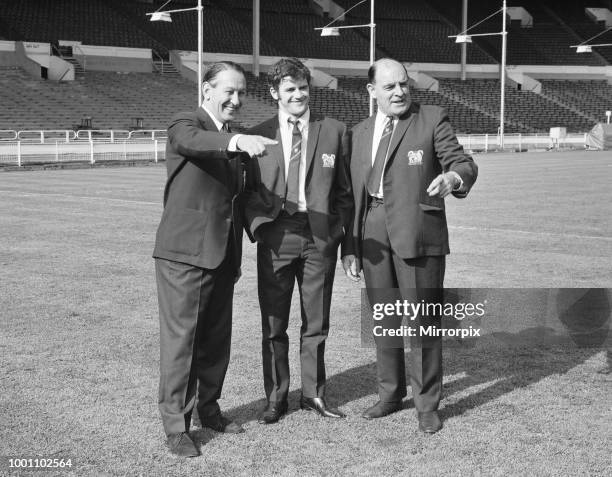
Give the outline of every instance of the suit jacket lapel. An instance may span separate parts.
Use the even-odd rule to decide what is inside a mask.
[[[373,139],[375,119],[376,115],[373,115],[364,122],[364,130],[362,140],[364,143],[361,149],[362,169],[364,182],[366,185],[372,166],[372,155]]]
[[[413,102],[404,116],[400,118],[393,132],[389,148],[387,161],[385,166],[385,170],[388,168],[394,157],[395,152],[409,127],[414,120],[418,111],[418,105]]]
[[[197,116],[202,128],[208,131],[218,131],[217,127],[213,120],[207,112],[201,106],[197,111]]]
[[[309,124],[307,145],[306,152],[306,177],[307,177],[312,164],[319,135],[321,127],[321,122],[317,119],[312,120],[312,115],[311,120]]]
[[[266,134],[267,137],[275,139],[279,143],[275,146],[270,146],[270,152],[275,158],[280,171],[280,176],[282,180],[283,186],[286,183],[285,170],[284,147],[280,130],[280,123],[277,115],[277,120],[272,122],[271,123],[269,131],[269,134]]]

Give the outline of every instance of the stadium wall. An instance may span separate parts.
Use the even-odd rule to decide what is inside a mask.
[[[104,46],[82,45],[72,47],[74,56],[83,66],[85,70],[100,71],[133,72],[151,73],[153,69],[151,49],[133,48]]]
[[[39,46],[34,47],[31,43],[29,48],[25,42],[15,42],[15,58],[18,65],[28,73],[37,78],[42,78],[42,64],[36,60],[45,55],[41,53],[32,53],[28,54],[28,47],[30,51],[37,50],[42,51],[43,49],[42,44],[35,44]],[[49,46],[47,43],[47,57],[48,55],[48,50]]]
[[[15,51],[15,42],[11,41],[6,41],[0,40],[0,66],[6,67],[9,66],[19,66],[16,58]]]
[[[612,66],[532,65],[508,65],[507,70],[515,79],[524,78],[523,82],[527,89],[532,90],[538,86],[532,79],[605,80],[612,85]],[[302,59],[311,67],[333,76],[366,76],[369,65],[368,61],[335,60],[306,58]],[[461,64],[433,63],[404,63],[409,73],[421,73],[434,78],[461,78]],[[494,79],[499,77],[500,66],[496,64],[467,64],[466,69],[468,79]],[[253,59],[251,55],[212,53],[203,53],[203,61],[207,63],[227,59],[240,64],[248,71],[253,71]],[[195,82],[195,76],[197,56],[195,52],[182,51],[172,57],[182,62],[176,67],[190,65],[194,73],[193,78]],[[266,56],[260,56],[260,66],[269,66],[277,61],[280,57]]]

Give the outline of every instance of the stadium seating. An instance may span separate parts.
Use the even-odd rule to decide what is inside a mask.
[[[566,127],[569,132],[578,132],[590,129],[592,121],[568,105],[555,102],[544,96],[527,91],[519,91],[510,87],[506,87],[505,94],[505,115],[508,123],[516,125],[528,132],[548,132],[551,127]],[[447,80],[440,80],[441,92],[450,95],[454,95],[459,99],[493,114],[498,114],[501,97],[500,85],[499,80],[474,80],[463,82],[459,80]],[[514,128],[510,127],[509,132]]]
[[[386,0],[375,3],[375,14],[376,20],[381,19],[407,20],[428,21],[440,21],[440,15],[423,0],[411,0],[409,3],[404,0]],[[369,20],[370,16],[370,2],[366,2],[350,11],[349,16]],[[338,4],[347,10],[359,2],[351,0],[334,0]]]
[[[168,50],[175,49],[196,51],[197,47],[196,14],[191,12],[173,14],[171,23],[149,21],[145,14],[163,6],[164,1],[140,2],[133,0],[53,0],[5,0],[0,11],[0,36],[13,40],[43,41],[78,40],[86,44],[150,48],[166,59]],[[515,24],[508,24],[507,64],[604,65],[612,62],[612,49],[600,49],[590,54],[577,54],[569,47],[603,31],[603,27],[590,21],[584,12],[585,7],[604,6],[605,2],[580,0],[575,2],[546,0],[525,4],[519,0],[510,0],[509,5],[524,6],[534,17],[533,28],[523,28]],[[442,0],[382,0],[376,3],[377,43],[377,56],[390,56],[403,61],[418,62],[458,63],[461,49],[447,37],[461,30],[461,2],[446,2]],[[320,37],[314,28],[323,26],[329,19],[318,16],[307,0],[266,0],[261,2],[261,54],[265,55],[356,60],[367,58],[369,50],[369,34],[366,28],[344,30],[340,38]],[[203,35],[204,51],[249,54],[252,50],[252,0],[204,0]],[[474,37],[474,43],[468,46],[468,62],[478,64],[499,62],[501,55],[500,37]],[[470,0],[468,25],[474,25],[500,8],[499,2]],[[369,23],[369,1],[347,13],[345,25]],[[499,14],[470,30],[473,33],[500,32],[501,22]],[[173,0],[171,8],[194,8],[194,0]],[[348,9],[357,2],[350,0],[339,0],[339,4]],[[601,40],[612,41],[612,31]]]
[[[411,96],[413,100],[423,104],[431,104],[444,107],[448,112],[451,122],[457,133],[496,133],[499,123],[499,113],[494,111],[486,111],[481,108],[477,108],[472,104],[471,106],[457,99],[456,95],[448,92],[438,92],[428,91],[411,88]],[[367,79],[361,78],[341,77],[339,81],[339,90],[358,95],[360,104],[367,104],[368,98],[366,91]],[[512,123],[507,125],[508,132],[528,132],[528,128],[523,128]],[[338,117],[350,124],[355,124],[348,119],[341,116]],[[362,115],[359,120],[366,116]]]
[[[127,129],[135,117],[144,117],[146,128],[164,128],[172,112],[183,108],[191,109],[195,100],[195,85],[179,77],[151,74],[122,74],[86,71],[83,79],[73,83],[55,83],[32,78],[18,68],[0,69],[0,101],[7,113],[0,118],[0,129],[68,128],[85,116],[92,116],[95,127]],[[195,50],[197,41],[196,14],[191,12],[173,14],[173,23],[150,22],[145,14],[164,5],[164,0],[146,2],[115,0],[53,0],[5,0],[0,11],[0,36],[14,40],[55,42],[59,40],[78,40],[88,44],[150,48],[164,58],[171,49]],[[390,56],[406,62],[459,63],[461,49],[447,37],[459,31],[461,2],[444,2],[440,0],[382,0],[376,3],[377,57]],[[534,18],[534,28],[522,28],[515,23],[509,24],[508,45],[508,64],[561,65],[606,65],[612,58],[612,48],[589,55],[578,55],[569,47],[604,30],[585,16],[584,6],[604,6],[607,2],[542,0],[525,6]],[[323,26],[329,19],[318,16],[307,0],[262,0],[261,5],[261,51],[263,55],[354,60],[365,61],[369,52],[368,28],[345,29],[339,38],[322,37],[313,29]],[[506,88],[506,132],[547,132],[551,126],[566,126],[569,131],[585,131],[602,118],[602,109],[612,95],[612,87],[603,81],[543,81],[542,95]],[[499,119],[500,86],[498,80],[471,80],[466,82],[442,79],[438,93],[413,89],[412,94],[416,101],[445,106],[458,133],[496,133]],[[250,54],[252,47],[252,0],[203,0],[204,10],[204,51]],[[312,88],[312,108],[352,125],[367,116],[368,102],[364,78],[339,78],[339,89]],[[275,109],[265,80],[249,76],[249,94],[252,99],[238,128],[246,127],[268,117]],[[499,36],[482,38],[468,47],[468,62],[482,64],[498,63],[501,49]],[[494,12],[500,5],[482,0],[470,0],[468,24],[473,24]],[[346,25],[369,23],[369,1],[347,14]],[[474,32],[496,32],[501,28],[499,15],[478,26]],[[174,0],[168,8],[194,8],[194,0]],[[355,4],[353,0],[338,0],[346,9]],[[518,0],[510,0],[508,5],[524,5]]]
[[[52,2],[44,0],[8,0],[3,2],[0,11],[0,18],[11,27],[17,36],[9,39],[14,40],[21,40],[47,42],[56,42],[60,40],[81,41],[85,44],[98,45],[108,45],[156,49],[160,51],[165,51],[165,46],[136,27],[112,6],[101,0],[53,0]]]
[[[549,65],[586,65],[593,66],[609,64],[612,53],[602,49],[601,53],[576,55],[576,50],[569,47],[577,44],[593,35],[585,35],[583,27],[588,20],[584,11],[585,7],[599,7],[601,2],[580,0],[525,2],[518,0],[508,1],[508,6],[523,6],[533,17],[533,27],[522,29],[520,25],[508,22],[507,64],[512,65],[532,64]],[[468,11],[468,25],[471,33],[493,33],[501,31],[501,13],[476,26],[481,21],[501,8],[501,2],[492,2],[485,0],[470,0]],[[448,2],[441,0],[429,0],[433,7],[460,31],[461,27],[461,2]],[[501,40],[499,36],[473,37],[474,42],[469,49],[479,46],[499,61],[501,60]],[[592,23],[596,30],[603,31]],[[594,30],[588,27],[589,32]]]
[[[208,0],[203,2],[203,51],[208,52],[224,51],[228,53],[247,54],[252,54],[252,40],[251,9],[248,10],[248,15],[235,17],[228,13],[227,8],[223,8],[223,2],[219,5]],[[119,0],[114,2],[117,8],[136,22],[149,32],[152,36],[162,39],[169,50],[174,49],[192,51],[197,50],[197,16],[195,11],[172,14],[172,23],[162,22],[149,22],[146,13],[153,12],[166,2],[156,0],[153,4],[142,4],[134,2],[124,2]],[[262,55],[280,55],[282,51],[263,40],[260,43],[260,50]],[[194,8],[194,1],[184,4],[175,1],[171,5],[175,8]]]
[[[138,73],[88,72],[83,81],[65,82],[53,82],[33,78],[19,68],[2,68],[0,72],[0,102],[3,106],[3,113],[0,117],[0,129],[18,130],[33,129],[69,129],[87,115],[92,118],[94,128],[128,130],[137,117],[144,118],[144,129],[165,129],[170,118],[176,111],[196,109],[197,92],[195,84],[181,77]],[[256,124],[274,112],[272,107],[260,102],[255,98],[249,98],[240,122],[233,127],[237,130]]]
[[[605,110],[612,110],[612,86],[605,81],[601,80],[581,81],[555,80],[542,80],[543,90],[545,94],[554,98],[573,108],[591,116],[593,122],[605,120]]]

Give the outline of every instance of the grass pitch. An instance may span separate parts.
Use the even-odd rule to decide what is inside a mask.
[[[168,456],[156,403],[159,349],[156,295],[152,251],[155,232],[160,217],[165,168],[161,166],[17,172],[0,173],[0,321],[1,331],[0,456],[73,458],[73,475],[490,475],[611,475],[610,446],[612,439],[612,349],[610,338],[600,347],[583,348],[550,344],[539,346],[502,343],[486,337],[469,346],[444,348],[445,384],[441,408],[444,430],[430,437],[419,434],[412,400],[407,400],[403,411],[371,423],[359,417],[363,409],[376,401],[374,350],[360,347],[359,291],[338,269],[332,306],[332,323],[326,351],[328,401],[349,414],[345,421],[329,421],[299,410],[299,310],[295,296],[290,325],[292,387],[288,416],[275,426],[259,426],[254,418],[263,401],[260,355],[260,320],[256,294],[255,247],[246,242],[242,277],[235,293],[232,356],[220,405],[226,414],[244,424],[247,433],[225,436],[206,429],[194,430],[203,456],[185,462]],[[481,176],[467,200],[447,199],[451,250],[447,263],[447,287],[612,287],[611,153],[560,153],[494,154],[477,156]],[[10,473],[3,461],[0,475]]]

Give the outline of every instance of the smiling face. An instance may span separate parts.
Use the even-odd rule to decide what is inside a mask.
[[[236,115],[242,106],[246,92],[246,81],[244,75],[240,72],[233,69],[227,69],[218,73],[210,82],[205,81],[202,86],[205,106],[215,117],[220,122],[225,123],[235,119]]]
[[[367,87],[371,97],[376,99],[379,110],[386,115],[392,116],[396,118],[402,115],[408,110],[411,101],[408,83],[408,77],[405,68],[398,62],[389,60],[385,61],[381,61],[376,67],[375,77],[373,82],[368,84]]]
[[[279,110],[295,118],[302,116],[308,110],[309,98],[309,85],[307,79],[295,79],[289,76],[282,78],[277,89],[271,86],[270,91],[273,98],[278,102]]]

